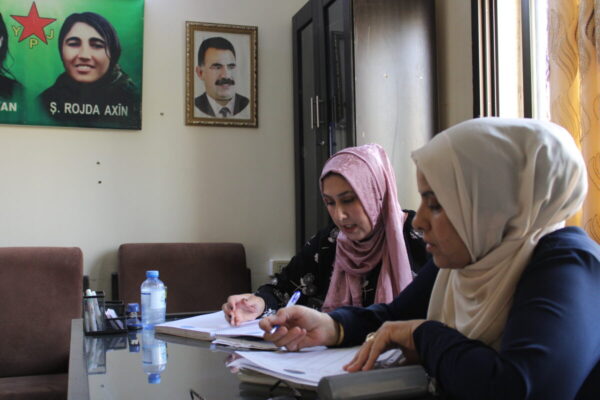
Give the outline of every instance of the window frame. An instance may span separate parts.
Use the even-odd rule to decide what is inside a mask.
[[[498,37],[498,17],[497,0],[471,0],[472,57],[473,61],[473,117],[500,116],[499,92],[500,88],[499,82]],[[522,73],[523,97],[523,117],[532,118],[532,101],[531,40],[530,5],[529,0],[521,0]]]

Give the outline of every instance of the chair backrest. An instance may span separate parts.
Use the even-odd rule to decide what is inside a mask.
[[[140,303],[140,285],[145,279],[145,270],[159,269],[160,277],[167,287],[167,313],[219,310],[229,294],[249,292],[251,289],[250,271],[246,266],[245,250],[242,244],[238,243],[130,243],[119,246],[119,264],[118,268],[119,282],[119,299],[125,303],[134,302]]]
[[[0,305],[0,377],[10,377],[43,374],[64,373],[68,371],[71,320],[82,316],[82,293],[83,259],[81,249],[74,247],[0,247],[0,291],[2,298]]]

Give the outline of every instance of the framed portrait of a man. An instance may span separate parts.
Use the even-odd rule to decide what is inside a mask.
[[[258,127],[257,112],[257,27],[194,22],[187,21],[186,26],[186,125],[195,125]]]

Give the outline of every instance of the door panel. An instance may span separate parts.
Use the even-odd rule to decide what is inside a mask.
[[[353,75],[352,64],[352,25],[351,2],[347,0],[334,0],[328,2],[323,9],[325,32],[325,52],[327,60],[327,96],[329,107],[329,123],[328,127],[329,151],[330,155],[344,148],[354,145],[354,101],[352,79]]]

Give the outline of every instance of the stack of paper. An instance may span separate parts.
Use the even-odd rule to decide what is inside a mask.
[[[213,343],[241,348],[247,348],[267,350],[275,350],[279,348],[272,343],[264,341],[262,337],[264,333],[258,326],[259,320],[255,320],[246,322],[237,327],[233,327],[225,320],[224,313],[222,311],[183,319],[171,321],[156,325],[155,329],[157,333],[168,334],[195,339],[212,341],[214,339]]]
[[[235,367],[255,371],[306,387],[315,388],[323,377],[344,374],[343,366],[351,361],[359,347],[329,349],[321,346],[304,349],[298,352],[279,351],[275,352],[261,352],[239,351],[235,353],[242,357],[228,364],[228,367]],[[380,355],[378,362],[379,366],[390,366],[401,358],[402,352],[396,348]]]
[[[156,333],[161,333],[203,340],[212,340],[216,332],[223,329],[232,328],[226,320],[222,311],[213,313],[200,315],[198,316],[171,321],[159,324],[155,326]]]
[[[256,371],[284,380],[316,388],[320,379],[325,376],[336,375],[347,373],[341,368],[352,359],[358,348],[328,349],[320,346],[304,349],[298,352],[259,352],[239,351],[235,353],[243,357],[231,362],[227,367],[234,367]]]
[[[262,339],[264,332],[258,325],[258,320],[256,320],[237,327],[232,327],[215,332],[215,338],[212,343],[215,344],[224,345],[232,347],[265,350],[276,350],[279,348],[274,343],[266,341]]]

